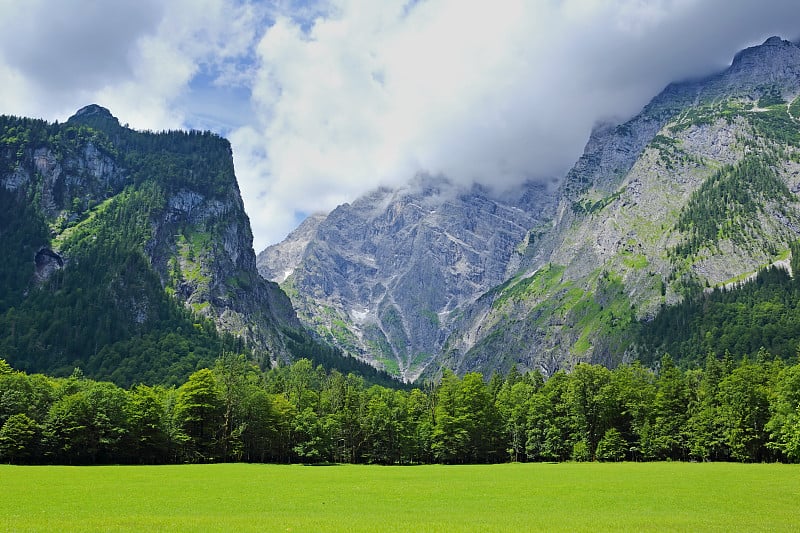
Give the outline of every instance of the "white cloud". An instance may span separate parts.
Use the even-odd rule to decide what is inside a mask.
[[[259,249],[281,238],[295,226],[299,214],[328,210],[380,184],[400,184],[421,172],[447,174],[453,181],[507,184],[527,178],[548,179],[562,176],[580,153],[596,121],[631,117],[670,81],[703,75],[725,67],[738,50],[775,34],[796,40],[800,35],[800,13],[794,0],[496,0],[277,0],[270,2],[239,0],[118,0],[114,2],[38,0],[0,0],[0,98],[7,113],[63,120],[81,106],[94,101],[111,109],[122,121],[138,128],[212,127],[231,137],[238,177]]]
[[[252,91],[258,120],[233,137],[239,174],[249,173],[242,186],[256,237],[256,248],[279,239],[296,225],[298,212],[326,211],[380,184],[401,184],[418,172],[442,173],[457,181],[508,185],[528,178],[549,179],[562,176],[580,154],[592,128],[598,121],[631,117],[670,81],[705,75],[725,67],[740,48],[757,43],[774,34],[797,39],[800,15],[792,1],[625,0],[503,1],[491,2],[463,0],[391,1],[343,0],[330,2],[312,23],[281,16],[264,34],[256,50],[261,63]]]
[[[33,0],[26,2],[0,0],[0,87],[0,96],[7,107],[4,112],[63,120],[84,105],[95,102],[107,107],[124,122],[141,129],[178,128],[189,122],[193,109],[191,83],[199,74],[208,72],[210,80],[221,76],[226,84],[249,84],[233,66],[251,53],[257,34],[264,29],[266,10],[257,5],[230,0],[117,0],[111,3],[88,0],[57,1]]]

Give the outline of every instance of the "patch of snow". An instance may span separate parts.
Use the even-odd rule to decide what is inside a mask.
[[[284,270],[282,274],[273,278],[271,281],[272,281],[279,284],[284,282],[287,278],[293,274],[294,270],[293,268],[289,269]]]

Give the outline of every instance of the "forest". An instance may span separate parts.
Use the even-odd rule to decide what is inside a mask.
[[[792,276],[791,272],[800,272],[800,244],[795,242],[790,245],[790,272],[782,268],[771,267],[760,270],[751,281],[733,286],[702,290],[698,283],[697,289],[676,305],[662,307],[653,320],[640,322],[636,342],[641,353],[639,357],[647,366],[656,363],[660,353],[671,353],[682,366],[688,364],[703,365],[704,354],[711,352],[721,354],[728,353],[754,356],[763,348],[786,361],[794,360],[800,340],[800,277]]]
[[[444,464],[546,461],[639,461],[672,460],[800,463],[800,364],[790,365],[762,350],[753,359],[707,356],[703,366],[681,370],[667,354],[651,370],[637,363],[614,368],[580,363],[569,373],[560,371],[546,379],[538,372],[493,375],[488,381],[478,372],[459,377],[447,371],[438,383],[408,390],[366,384],[362,377],[316,367],[307,358],[263,372],[241,355],[223,354],[212,367],[198,370],[178,387],[136,385],[126,389],[111,383],[87,379],[78,368],[66,379],[18,371],[0,359],[0,462],[18,464],[149,464],[218,462]]]

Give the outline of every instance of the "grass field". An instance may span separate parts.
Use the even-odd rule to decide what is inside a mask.
[[[518,464],[483,466],[422,466],[406,467],[340,466],[318,467],[232,464],[143,467],[24,467],[0,466],[0,531],[209,531],[213,530],[258,531],[614,531],[800,531],[800,466],[780,465],[656,463],[595,464],[566,463],[562,464]]]

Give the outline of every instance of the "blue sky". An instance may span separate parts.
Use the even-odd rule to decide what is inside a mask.
[[[727,67],[736,52],[776,34],[795,41],[800,37],[800,8],[795,0],[416,0],[252,1],[234,0],[0,0],[0,100],[2,113],[64,120],[88,102],[106,106],[123,122],[140,129],[191,128],[210,129],[230,138],[243,199],[254,230],[256,251],[283,238],[307,212],[327,211],[380,185],[399,186],[419,173],[444,174],[457,183],[479,182],[504,187],[526,179],[559,180],[582,151],[592,127],[601,121],[621,121],[633,115],[669,82],[706,75]]]

